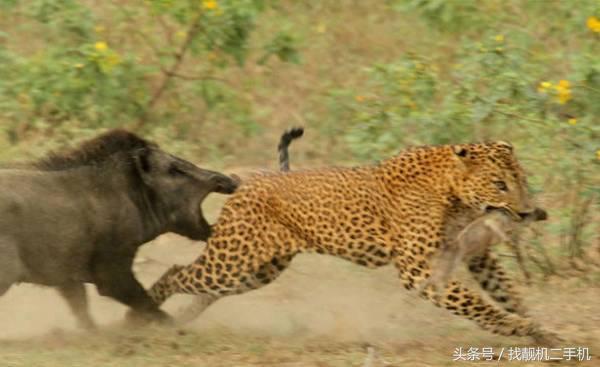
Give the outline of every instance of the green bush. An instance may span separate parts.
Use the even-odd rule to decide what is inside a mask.
[[[252,106],[231,86],[220,77],[226,70],[242,66],[247,58],[249,37],[256,25],[256,18],[270,4],[261,0],[220,0],[186,1],[156,0],[141,2],[109,2],[93,8],[78,0],[46,0],[18,1],[3,4],[7,15],[20,19],[17,26],[0,34],[3,39],[0,43],[0,72],[4,77],[0,79],[0,119],[7,122],[2,127],[13,143],[39,133],[55,135],[59,132],[125,126],[150,131],[165,125],[181,125],[180,121],[188,117],[191,110],[198,110],[198,99],[202,100],[204,117],[229,121],[250,134],[257,126],[250,111]],[[263,44],[263,62],[273,55],[285,61],[298,61],[293,38],[281,30]],[[35,40],[25,47],[21,43],[24,39]]]
[[[582,246],[593,243],[600,202],[600,7],[596,0],[566,1],[461,1],[417,0],[312,2],[253,0],[130,0],[107,1],[55,0],[0,0],[0,157],[36,155],[98,133],[102,129],[123,125],[168,146],[169,150],[218,165],[263,165],[275,162],[274,148],[280,132],[291,123],[308,125],[304,148],[296,151],[298,158],[355,163],[388,157],[409,145],[436,144],[498,139],[512,141],[527,172],[533,191],[549,201],[552,212],[545,233],[562,244],[559,254],[581,255]],[[259,137],[247,138],[258,131],[265,132]]]
[[[367,83],[359,87],[332,89],[328,95],[329,124],[334,125],[344,120],[344,128],[322,129],[342,138],[353,155],[366,161],[390,157],[403,147],[414,145],[454,143],[500,139],[514,142],[529,174],[532,190],[538,193],[560,192],[567,197],[560,208],[555,208],[553,224],[546,227],[549,233],[561,237],[567,253],[574,257],[582,254],[582,243],[590,244],[594,237],[594,223],[600,203],[600,73],[600,22],[593,15],[593,2],[580,2],[582,8],[559,7],[566,23],[562,29],[547,29],[545,36],[563,38],[564,29],[571,29],[568,55],[559,54],[539,44],[539,36],[519,29],[504,29],[503,20],[495,21],[473,2],[449,2],[420,0],[411,2],[429,23],[441,22],[440,27],[462,33],[461,22],[475,13],[488,29],[480,33],[458,38],[452,63],[441,63],[428,53],[406,53],[393,62],[367,67],[365,71]],[[469,26],[475,27],[478,23],[469,22]],[[458,26],[448,28],[446,23]]]

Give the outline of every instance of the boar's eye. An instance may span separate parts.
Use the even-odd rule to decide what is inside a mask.
[[[186,173],[178,167],[175,165],[170,165],[168,172],[170,176],[182,176],[186,175]]]

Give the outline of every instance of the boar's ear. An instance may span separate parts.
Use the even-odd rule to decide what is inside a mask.
[[[133,155],[133,159],[135,164],[135,170],[146,184],[150,184],[150,175],[152,171],[152,167],[150,159],[151,150],[144,148],[135,151]]]

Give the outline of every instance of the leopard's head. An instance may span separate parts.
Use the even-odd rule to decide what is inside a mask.
[[[518,220],[531,214],[534,210],[529,193],[525,173],[516,158],[512,145],[502,141],[484,143],[456,145],[451,146],[457,169],[450,180],[453,194],[466,205],[481,212],[501,208],[508,210]]]

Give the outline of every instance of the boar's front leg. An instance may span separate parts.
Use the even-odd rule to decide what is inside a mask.
[[[101,295],[110,297],[130,307],[143,319],[149,319],[164,322],[170,322],[171,318],[156,305],[146,292],[142,285],[136,279],[132,271],[132,264],[135,253],[126,254],[116,251],[113,252],[108,251],[97,254],[93,258],[92,269],[93,279]]]
[[[79,327],[90,330],[97,328],[91,317],[88,303],[86,290],[84,284],[79,282],[73,282],[71,283],[64,284],[58,287],[59,292],[67,302],[72,312],[75,316]]]

